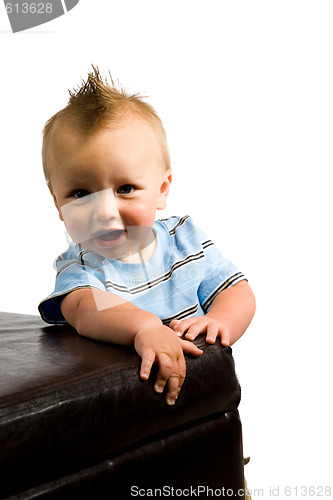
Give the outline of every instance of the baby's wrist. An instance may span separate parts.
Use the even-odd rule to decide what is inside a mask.
[[[133,340],[135,345],[135,341],[147,335],[155,334],[153,333],[158,329],[164,328],[164,326],[161,320],[157,317],[153,318],[149,318],[148,320],[144,321],[142,325],[140,325],[135,334]]]

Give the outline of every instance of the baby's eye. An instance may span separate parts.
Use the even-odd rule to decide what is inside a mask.
[[[134,188],[134,186],[130,184],[126,184],[121,186],[118,188],[118,193],[124,195],[131,194],[133,192]]]
[[[88,191],[84,189],[78,189],[73,191],[72,196],[77,199],[80,199],[90,195],[89,191]]]

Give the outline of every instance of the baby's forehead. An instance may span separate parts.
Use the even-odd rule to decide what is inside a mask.
[[[156,126],[145,119],[132,113],[128,113],[116,120],[106,121],[93,127],[80,122],[74,118],[58,120],[54,125],[49,138],[49,143],[54,147],[60,146],[61,148],[64,144],[80,145],[88,141],[94,142],[102,136],[112,135],[116,131],[121,133],[119,135],[127,136],[134,130],[148,130],[151,136],[159,140],[159,134]]]
[[[47,159],[49,167],[50,178],[56,176],[59,171],[81,171],[86,165],[90,170],[92,165],[104,165],[104,168],[111,165],[115,166],[119,165],[134,169],[143,169],[144,164],[160,165],[164,168],[162,145],[152,126],[145,121],[126,119],[102,128],[91,131],[82,130],[76,123],[60,122],[55,124],[53,131],[50,135]]]

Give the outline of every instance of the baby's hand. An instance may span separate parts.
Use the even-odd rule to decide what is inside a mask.
[[[197,316],[181,320],[173,320],[170,324],[170,326],[180,338],[186,331],[185,338],[188,340],[194,340],[200,333],[206,333],[206,342],[212,344],[216,341],[217,337],[221,337],[221,344],[224,346],[228,346],[230,341],[229,329],[220,322],[206,315],[207,316]]]
[[[181,339],[168,327],[162,325],[160,327],[152,326],[143,328],[135,335],[134,345],[136,350],[142,359],[140,373],[141,379],[148,380],[152,366],[155,362],[159,365],[159,369],[155,385],[155,391],[161,394],[166,386],[166,402],[170,405],[174,404],[178,396],[184,381],[186,373],[186,365],[183,352],[197,356],[201,355],[202,351],[192,343]]]

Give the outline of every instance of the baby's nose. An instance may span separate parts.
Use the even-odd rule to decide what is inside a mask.
[[[116,198],[112,189],[110,188],[105,190],[94,193],[93,198],[94,196],[94,214],[96,219],[101,220],[107,220],[119,217],[119,212]]]

